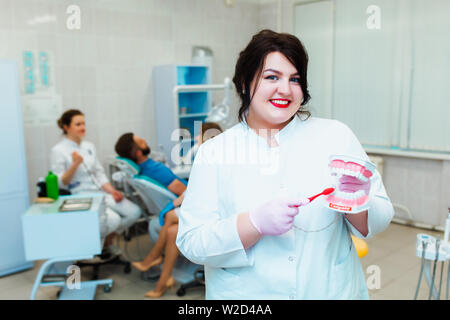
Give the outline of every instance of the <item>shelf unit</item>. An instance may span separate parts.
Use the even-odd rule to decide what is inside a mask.
[[[200,65],[171,65],[154,66],[153,70],[153,90],[157,132],[157,145],[166,156],[171,166],[175,166],[177,164],[172,157],[178,155],[182,156],[186,154],[190,148],[194,145],[195,141],[194,137],[198,134],[201,124],[207,117],[212,107],[211,94],[207,89],[195,87],[201,85],[210,85],[210,71],[208,66]],[[176,129],[186,129],[181,131]]]

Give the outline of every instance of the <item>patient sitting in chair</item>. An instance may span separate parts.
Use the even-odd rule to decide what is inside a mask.
[[[140,271],[144,272],[148,270],[153,266],[161,264],[163,260],[162,255],[164,250],[164,265],[159,279],[154,290],[148,291],[144,296],[154,298],[160,298],[168,288],[174,285],[175,281],[171,275],[174,266],[179,253],[176,243],[176,238],[178,230],[178,212],[183,200],[187,184],[185,180],[179,178],[166,166],[149,158],[150,150],[145,140],[132,133],[126,133],[120,137],[116,144],[115,149],[119,156],[130,159],[137,163],[141,170],[140,174],[147,176],[161,183],[171,191],[179,196],[165,207],[159,214],[161,228],[158,239],[149,254],[141,262],[133,262],[131,265]],[[221,128],[216,124],[208,123],[203,123],[201,133],[196,138],[198,145],[222,132]]]

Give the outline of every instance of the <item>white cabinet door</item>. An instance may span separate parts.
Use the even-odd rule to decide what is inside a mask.
[[[14,62],[4,61],[0,61],[0,146],[1,150],[0,157],[0,276],[22,270],[30,267],[33,265],[25,260],[21,221],[21,217],[25,212],[29,205],[29,200],[27,178],[22,116],[19,93],[17,73],[17,66]]]

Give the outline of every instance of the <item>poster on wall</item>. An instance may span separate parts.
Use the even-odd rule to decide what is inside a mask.
[[[24,95],[22,98],[23,111],[24,117],[24,124],[36,126],[41,125],[55,125],[57,119],[61,113],[62,100],[60,96],[30,95]]]
[[[57,95],[55,89],[54,64],[53,53],[39,50],[25,50],[23,56],[24,85],[22,99],[24,122],[27,125],[43,125],[54,124],[62,109],[61,97]]]

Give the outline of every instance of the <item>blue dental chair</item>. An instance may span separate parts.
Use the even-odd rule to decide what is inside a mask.
[[[122,188],[129,194],[135,194],[143,206],[146,218],[149,222],[148,227],[150,237],[153,243],[157,241],[161,227],[159,220],[159,213],[169,202],[177,198],[177,195],[173,193],[157,181],[146,176],[139,175],[140,169],[138,165],[129,159],[118,157],[110,160],[110,168],[114,167],[118,169],[122,177],[115,180],[122,180]],[[177,291],[177,296],[182,296],[186,293],[186,289],[200,286],[204,286],[204,271],[203,266],[194,264],[180,254],[175,264],[172,275],[176,280],[182,284]]]

